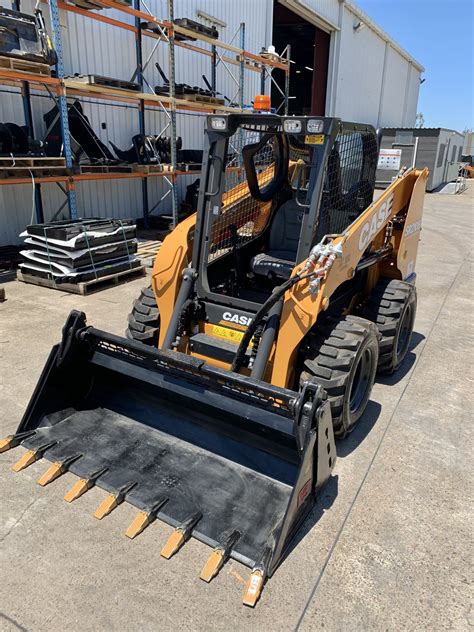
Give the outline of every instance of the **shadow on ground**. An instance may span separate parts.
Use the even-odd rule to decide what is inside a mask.
[[[337,456],[343,458],[349,455],[360,446],[369,434],[379,418],[382,407],[379,403],[370,400],[368,403],[363,415],[357,423],[353,431],[344,439],[339,440],[336,442]]]
[[[409,350],[402,364],[396,372],[391,375],[377,375],[376,381],[379,383],[390,386],[394,385],[401,381],[411,370],[416,360],[416,354],[413,352],[420,343],[425,340],[425,336],[417,332],[413,332]]]
[[[338,494],[338,475],[332,475],[327,483],[317,495],[317,500],[312,509],[304,521],[301,527],[296,533],[289,543],[288,549],[285,552],[282,561],[284,561],[306,536],[319,521],[324,513],[332,506]]]

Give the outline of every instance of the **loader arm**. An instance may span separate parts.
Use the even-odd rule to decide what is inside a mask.
[[[385,275],[400,279],[406,279],[413,271],[417,252],[424,195],[428,173],[427,169],[422,171],[412,170],[406,172],[395,180],[374,203],[369,206],[345,231],[342,235],[333,236],[332,241],[334,246],[342,245],[342,256],[335,260],[328,274],[322,281],[320,292],[311,295],[308,281],[300,282],[287,292],[283,306],[279,336],[285,343],[276,346],[271,381],[274,385],[285,386],[293,384],[295,377],[294,370],[296,354],[303,339],[315,324],[321,311],[328,309],[332,295],[341,284],[353,277],[361,261],[383,247],[387,226],[396,218],[400,220],[398,226],[393,228],[389,246],[393,248],[393,256],[383,257],[377,265],[383,266]],[[294,268],[293,274],[299,273],[304,266],[304,262]]]

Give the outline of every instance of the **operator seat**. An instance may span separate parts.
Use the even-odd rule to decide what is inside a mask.
[[[261,276],[272,277],[277,277],[285,280],[289,278],[296,263],[296,259],[304,211],[297,203],[295,199],[291,199],[281,205],[277,210],[271,225],[267,252],[257,254],[251,259],[250,266],[253,273]]]

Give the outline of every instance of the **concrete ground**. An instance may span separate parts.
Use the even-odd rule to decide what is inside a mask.
[[[209,586],[197,578],[210,549],[193,539],[169,562],[158,554],[171,529],[157,521],[133,542],[122,535],[137,511],[124,503],[101,523],[91,516],[105,493],[95,488],[70,506],[61,499],[75,478],[69,473],[44,489],[35,484],[46,467],[44,460],[15,475],[9,469],[23,451],[22,447],[0,455],[0,630],[247,630],[466,630],[474,624],[472,608],[472,427],[472,238],[474,186],[461,196],[427,195],[417,271],[419,303],[412,348],[402,369],[395,377],[377,380],[367,412],[352,436],[338,444],[338,460],[334,476],[304,527],[297,546],[267,585],[255,611],[241,606],[242,587],[249,570],[231,561]],[[15,431],[51,346],[59,339],[61,327],[71,307],[84,310],[95,326],[122,334],[132,299],[138,294],[143,278],[84,298],[14,282],[6,284],[7,301],[0,305],[0,436]]]

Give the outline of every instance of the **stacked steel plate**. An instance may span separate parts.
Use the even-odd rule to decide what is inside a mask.
[[[20,266],[22,273],[52,280],[58,283],[76,283],[89,281],[140,267],[140,261],[137,256],[136,227],[133,220],[99,219],[54,222],[42,224],[30,225],[21,235],[24,239],[25,248],[21,250],[22,262]]]

